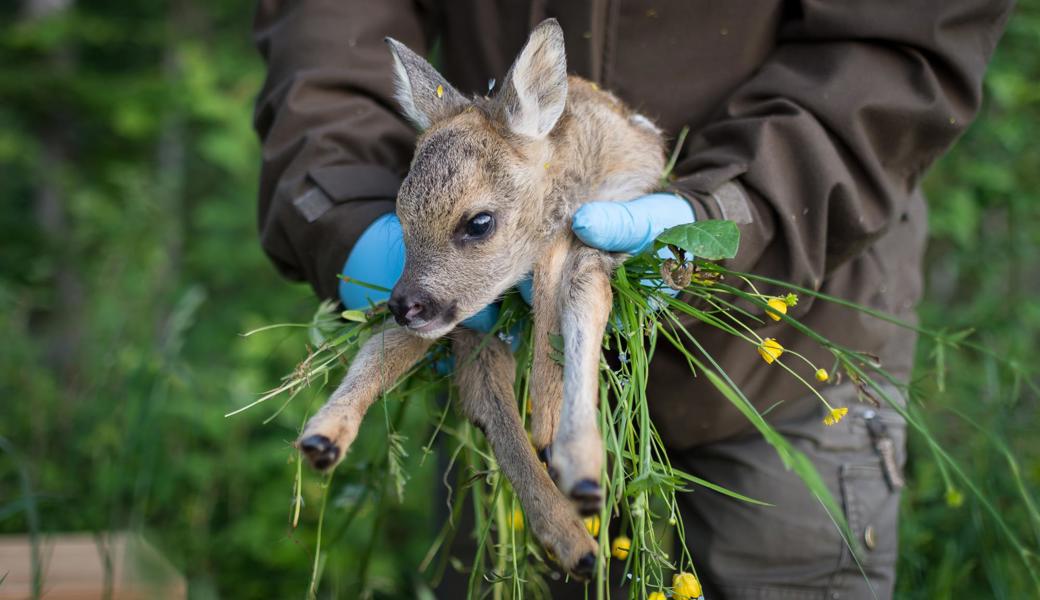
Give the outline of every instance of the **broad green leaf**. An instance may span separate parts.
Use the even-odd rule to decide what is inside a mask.
[[[677,246],[697,257],[706,260],[716,260],[732,258],[736,255],[739,246],[740,234],[735,222],[723,220],[709,220],[679,225],[668,229],[658,236],[657,240],[663,243]]]

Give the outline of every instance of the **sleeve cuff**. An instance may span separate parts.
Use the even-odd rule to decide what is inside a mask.
[[[729,175],[729,170],[719,169],[713,171],[681,178],[670,185],[668,190],[687,199],[693,207],[697,221],[713,219],[734,221],[740,229],[741,242],[737,257],[725,262],[726,266],[735,270],[747,270],[756,262],[772,238],[773,220],[768,211],[762,211],[754,195],[736,178],[719,180],[719,176]]]

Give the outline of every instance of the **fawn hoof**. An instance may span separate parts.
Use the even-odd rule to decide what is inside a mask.
[[[582,556],[574,566],[571,571],[574,576],[583,580],[590,580],[594,574],[596,563],[596,555],[592,551]]]
[[[550,477],[554,482],[558,482],[558,472],[552,465],[551,459],[552,455],[551,446],[548,446],[536,452],[539,459],[545,466]]]
[[[323,435],[315,434],[302,439],[298,444],[300,449],[313,467],[319,470],[325,470],[335,465],[340,455],[340,450],[330,439]]]
[[[600,513],[602,502],[602,492],[599,483],[590,479],[583,479],[576,483],[570,492],[570,496],[582,516],[590,516]]]

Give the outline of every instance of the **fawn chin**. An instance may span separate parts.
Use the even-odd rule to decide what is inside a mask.
[[[584,246],[569,230],[573,213],[584,201],[624,201],[654,190],[664,166],[663,139],[654,124],[590,82],[567,74],[563,32],[554,19],[536,26],[494,97],[466,97],[450,85],[427,61],[389,37],[398,102],[405,117],[420,130],[413,161],[395,204],[404,234],[406,265],[387,305],[396,319],[363,345],[344,379],[324,407],[309,420],[297,444],[314,468],[331,469],[344,457],[370,404],[424,355],[434,340],[448,335],[452,342],[463,415],[484,432],[503,472],[513,485],[533,534],[576,576],[591,577],[596,565],[596,543],[581,524],[580,515],[600,512],[604,451],[598,423],[600,349],[612,301],[610,276],[624,257]],[[506,343],[456,325],[499,297],[529,273],[533,273],[533,330],[531,444],[522,426],[513,389],[515,363]],[[551,358],[550,338],[563,336],[563,366]]]

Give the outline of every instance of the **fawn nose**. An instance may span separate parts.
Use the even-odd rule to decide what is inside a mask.
[[[431,302],[421,295],[399,290],[395,288],[388,302],[388,308],[394,316],[397,323],[402,326],[420,325],[431,318]]]

